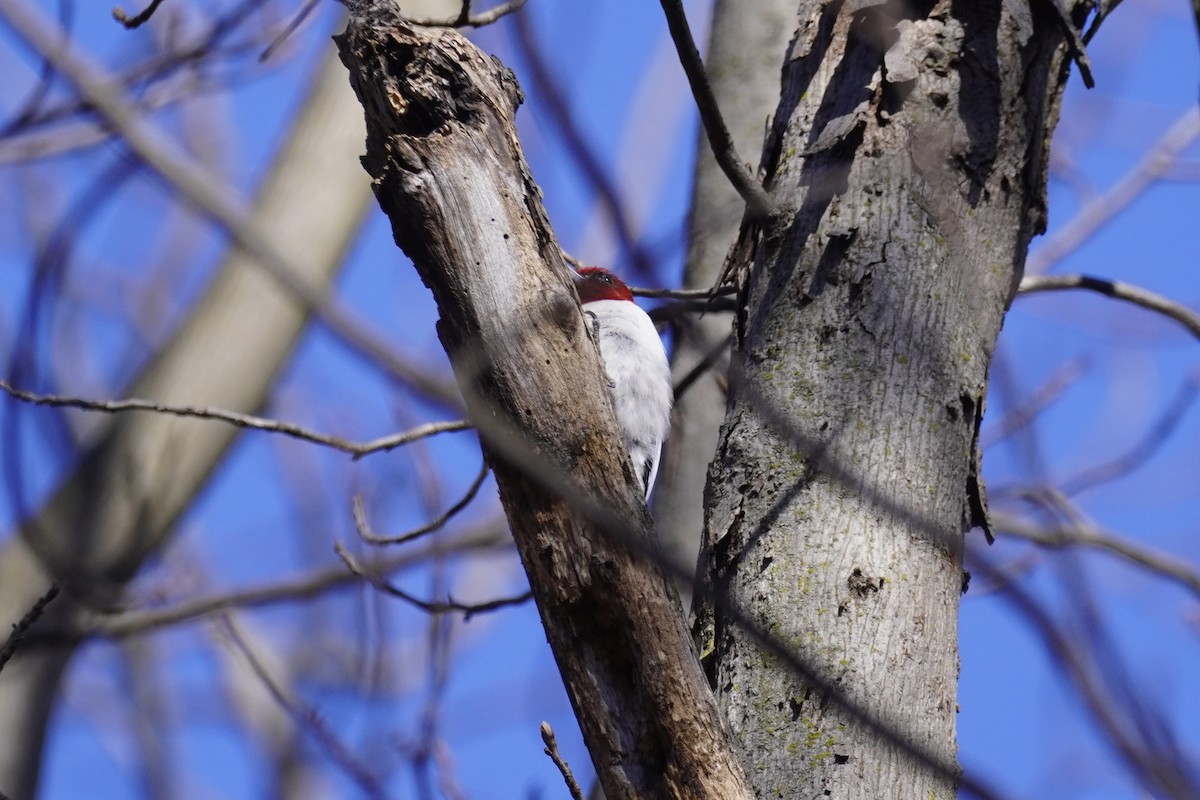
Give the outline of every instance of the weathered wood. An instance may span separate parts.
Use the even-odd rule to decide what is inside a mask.
[[[1043,227],[1046,149],[1066,77],[1062,29],[1049,3],[847,2],[803,1],[763,162],[774,201],[790,212],[758,238],[754,262],[744,264],[744,303],[737,322],[738,376],[710,484],[706,543],[708,580],[824,675],[824,688],[809,683],[772,659],[719,609],[706,619],[701,645],[711,653],[713,683],[760,797],[953,798],[954,770],[934,771],[838,706],[844,696],[944,764],[954,765],[961,535],[984,520],[975,456],[989,361],[1031,237]]]
[[[651,527],[621,442],[601,368],[539,197],[516,138],[513,121],[521,96],[513,75],[454,31],[410,28],[383,4],[356,7],[338,46],[366,114],[368,134],[364,163],[398,242],[432,291],[440,312],[439,332],[495,469],[501,497],[553,650],[602,784],[610,798],[749,798],[752,794],[694,654],[678,602],[660,574],[546,485],[573,486],[597,499],[607,511],[605,526],[618,519],[639,542],[649,542]]]

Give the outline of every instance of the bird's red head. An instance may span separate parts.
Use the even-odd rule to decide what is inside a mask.
[[[583,267],[573,274],[573,279],[582,303],[586,303],[601,300],[618,300],[633,301],[633,296],[631,290],[622,280],[608,270],[600,267]]]

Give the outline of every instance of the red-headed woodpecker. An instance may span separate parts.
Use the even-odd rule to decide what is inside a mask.
[[[633,302],[633,296],[628,286],[607,269],[586,266],[573,275],[584,313],[590,321],[609,382],[617,418],[623,429],[626,445],[636,474],[648,498],[655,480],[663,441],[669,428],[673,391],[669,366],[662,342],[650,317]]]

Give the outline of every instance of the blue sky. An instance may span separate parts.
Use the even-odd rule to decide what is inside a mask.
[[[466,489],[478,466],[477,445],[470,433],[441,436],[422,447],[350,464],[344,456],[264,434],[245,434],[163,552],[146,565],[133,594],[176,598],[180,581],[200,594],[282,578],[335,562],[331,545],[353,540],[348,497],[363,491],[378,529],[400,530],[423,520],[421,458],[440,467],[442,507]],[[1059,481],[1126,452],[1143,438],[1200,364],[1198,343],[1172,322],[1104,298],[1073,293],[1016,300],[997,351],[1009,388],[991,395],[986,430],[1065,364],[1079,363],[1082,375],[1031,426],[1037,439],[1010,439],[987,450],[984,470],[994,491],[1042,479]],[[81,648],[50,732],[43,797],[143,798],[127,675],[129,658],[148,658],[171,723],[162,738],[176,763],[174,782],[180,798],[252,798],[266,795],[265,754],[238,728],[237,701],[227,692],[228,649],[205,623],[147,637],[140,653],[102,641]],[[695,124],[656,3],[563,4],[531,0],[528,10],[573,114],[635,215],[639,233],[657,256],[663,286],[678,283]],[[1009,797],[1132,798],[1140,796],[1044,648],[1006,598],[977,584],[963,601],[960,740],[962,764]],[[1056,140],[1047,241],[1096,196],[1116,185],[1200,96],[1196,33],[1185,0],[1126,0],[1090,48],[1098,88],[1087,92],[1073,74]],[[537,736],[540,720],[551,721],[566,759],[584,776],[591,770],[532,605],[453,624],[455,659],[444,693],[440,728],[466,796],[473,798],[559,797],[566,793]],[[246,613],[241,619],[281,653],[303,650],[314,663],[296,689],[352,749],[380,767],[395,762],[396,738],[411,732],[429,693],[425,617],[360,589],[340,591],[319,606],[289,606]],[[130,180],[87,224],[66,273],[66,297],[50,316],[51,343],[36,351],[62,390],[113,396],[136,363],[137,333],[121,319],[124,283],[142,280],[138,268],[190,231],[187,253],[173,253],[179,296],[164,311],[163,330],[210,273],[222,240],[193,219],[163,214],[165,192],[141,175]],[[1021,544],[1002,540],[988,552],[998,564],[1028,563],[1020,583],[1065,619],[1078,608],[1082,583],[1144,698],[1163,712],[1194,759],[1200,746],[1200,610],[1195,596],[1103,554],[1029,556]],[[1185,152],[1192,179],[1155,184],[1052,270],[1127,280],[1199,308],[1200,147]],[[230,182],[249,195],[301,96],[302,78],[334,29],[332,9],[324,4],[283,59],[260,70],[246,59],[235,64],[255,77],[233,94],[208,97],[159,119],[171,131],[197,125]],[[385,378],[318,329],[309,330],[273,397],[270,413],[325,431],[365,440],[447,412],[398,397]],[[1080,494],[1079,505],[1099,526],[1200,565],[1200,409],[1192,408],[1166,445],[1127,478]],[[375,210],[338,284],[339,297],[405,353],[443,369],[432,300],[392,243],[386,220]],[[51,220],[86,191],[83,178],[119,158],[118,148],[108,145],[25,173],[0,165],[0,180],[22,189],[0,198],[0,356],[10,356],[33,262],[22,203],[37,201]],[[594,200],[532,92],[519,120],[522,140],[564,248],[583,259],[628,269]],[[457,599],[481,599],[521,591],[524,581],[514,556],[501,554],[476,565],[450,564],[437,580],[427,571],[404,574],[399,584],[422,596],[448,583]],[[75,5],[73,36],[112,68],[150,51],[150,31],[122,32],[103,3]],[[22,475],[31,504],[68,465],[50,449],[44,421],[24,411]],[[7,117],[26,95],[35,65],[0,26],[0,72],[14,76],[0,91],[0,107]],[[350,690],[333,677],[356,652],[376,654],[387,642],[386,681],[370,694]],[[479,33],[477,41],[525,75],[504,25]],[[417,796],[411,772],[397,768],[387,785],[392,797]],[[491,483],[465,521],[484,519],[497,510]],[[7,491],[0,496],[0,522],[9,530],[15,512]],[[358,796],[335,769],[332,796]],[[12,404],[0,402],[0,426],[10,424]],[[703,3],[688,6],[702,29]],[[1030,465],[1035,440],[1041,465]]]

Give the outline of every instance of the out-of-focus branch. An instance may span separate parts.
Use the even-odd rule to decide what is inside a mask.
[[[1179,118],[1137,164],[1109,190],[1088,203],[1065,225],[1043,242],[1042,246],[1029,256],[1026,266],[1026,276],[1036,276],[1047,272],[1069,253],[1073,252],[1098,231],[1113,217],[1138,197],[1153,183],[1170,170],[1173,163],[1186,148],[1200,136],[1200,114],[1193,106]]]
[[[1020,282],[1018,294],[1026,295],[1042,292],[1082,289],[1098,293],[1111,298],[1131,303],[1169,318],[1183,326],[1196,338],[1200,340],[1200,315],[1183,305],[1150,291],[1124,282],[1083,275],[1034,275],[1026,275]]]
[[[135,411],[161,413],[175,416],[217,420],[242,428],[272,432],[326,446],[352,455],[356,459],[378,452],[387,451],[436,434],[470,429],[470,425],[463,420],[426,423],[403,432],[360,443],[315,432],[294,424],[223,409],[208,407],[181,406],[133,398],[124,400],[102,401],[67,396],[38,394],[15,388],[0,379],[0,390],[19,400],[36,405],[72,408],[95,412],[116,413]]]
[[[316,710],[288,691],[276,680],[231,618],[225,615],[220,621],[219,632],[241,655],[259,681],[278,705],[294,720],[299,727],[310,734],[319,745],[359,788],[367,796],[375,800],[387,800],[388,796],[379,778],[337,736]]]
[[[7,604],[0,612],[5,628],[56,578],[71,591],[48,611],[47,627],[68,627],[85,616],[87,600],[111,606],[148,555],[160,547],[237,436],[234,428],[152,413],[110,418],[90,432],[87,453],[0,549],[0,582]],[[262,408],[310,316],[299,301],[262,270],[254,268],[243,250],[230,245],[207,285],[122,394],[172,403],[222,407],[250,414]],[[318,295],[327,292],[361,224],[370,194],[368,183],[344,168],[360,153],[363,131],[339,64],[329,59],[318,63],[302,93],[303,101],[264,172],[252,205],[242,211],[244,225],[255,228]],[[22,648],[0,676],[0,775],[5,775],[5,790],[17,797],[34,797],[46,728],[73,647]],[[57,68],[69,60],[72,72],[59,71],[60,82],[70,90],[82,64],[89,80],[115,93],[107,71],[79,58],[59,28],[23,0],[0,2],[0,15],[36,32],[24,42],[46,44]],[[236,9],[253,9],[255,2],[236,2]]]
[[[338,564],[297,578],[182,601],[168,607],[109,614],[93,613],[66,629],[50,630],[30,636],[30,644],[41,646],[96,637],[121,638],[149,633],[172,626],[193,621],[224,611],[315,599],[333,590],[360,582],[361,578]],[[373,560],[369,568],[377,575],[385,575],[439,558],[471,552],[484,552],[511,549],[511,540],[502,521],[492,521],[443,541]]]
[[[688,23],[681,0],[661,0],[669,29],[698,108],[702,124],[717,162],[745,202],[751,218],[764,222],[774,214],[776,205],[738,154],[731,134],[722,116]]]
[[[625,255],[629,260],[634,274],[647,279],[654,275],[653,261],[638,238],[616,185],[575,119],[562,89],[536,42],[531,19],[526,15],[514,19],[514,40],[521,56],[527,62],[534,91],[544,104],[550,120],[557,128],[567,152],[586,180],[588,186],[594,189]],[[580,261],[564,255],[574,266],[581,266]]]
[[[1063,495],[1068,497],[1127,475],[1144,464],[1167,443],[1200,392],[1200,375],[1194,375],[1181,386],[1175,398],[1143,438],[1125,453],[1109,462],[1091,468],[1061,482],[1060,488]]]
[[[119,134],[134,154],[201,212],[220,225],[251,259],[304,305],[341,340],[407,384],[433,400],[455,407],[459,401],[452,387],[404,361],[382,339],[362,326],[323,294],[310,280],[300,277],[285,258],[229,194],[228,188],[210,173],[197,166],[120,94],[105,70],[71,48],[69,41],[56,35],[23,0],[1,0],[0,9],[10,28],[33,50],[46,59]]]
[[[987,428],[981,433],[980,446],[986,448],[994,445],[1023,430],[1035,420],[1044,410],[1057,401],[1068,388],[1076,383],[1086,372],[1085,366],[1079,361],[1072,361],[1054,370],[1046,380],[1024,400],[1022,404],[1005,415],[994,425]]]
[[[1045,527],[1032,524],[1018,517],[999,512],[993,516],[999,538],[1008,535],[1025,540],[1049,549],[1061,549],[1071,547],[1085,547],[1103,550],[1182,585],[1200,599],[1200,570],[1183,560],[1089,525],[1074,525],[1067,527]]]

